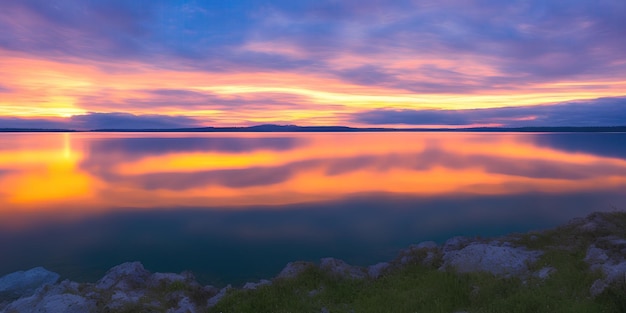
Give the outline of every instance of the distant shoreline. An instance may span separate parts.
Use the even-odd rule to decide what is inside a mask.
[[[243,133],[256,132],[263,133],[274,132],[278,133],[289,132],[502,132],[525,133],[605,133],[609,132],[618,133],[622,133],[626,132],[626,126],[581,127],[526,127],[508,128],[488,127],[466,128],[357,128],[341,126],[306,126],[284,125],[258,125],[247,127],[210,127],[188,128],[156,129],[97,129],[89,130],[55,129],[19,128],[0,128],[0,133],[73,133],[94,132],[98,133],[107,132],[136,132],[153,133],[168,132],[191,133],[205,132],[210,133]]]

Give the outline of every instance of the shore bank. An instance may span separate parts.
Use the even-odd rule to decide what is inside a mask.
[[[395,259],[365,267],[352,266],[338,259],[325,258],[316,263],[306,262],[291,262],[274,278],[232,287],[218,288],[199,284],[191,273],[151,273],[138,262],[124,263],[111,269],[96,283],[79,283],[60,279],[58,274],[39,268],[13,273],[0,278],[0,312],[282,312],[407,312],[414,311],[437,312],[577,312],[615,312],[626,310],[626,212],[597,212],[553,229],[493,238],[452,237],[442,245],[431,242],[418,243],[400,251]]]

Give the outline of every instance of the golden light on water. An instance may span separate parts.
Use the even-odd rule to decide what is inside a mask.
[[[133,208],[145,210],[157,208],[193,207],[242,209],[246,206],[281,205],[308,202],[337,200],[360,194],[402,194],[420,197],[444,197],[457,194],[476,195],[509,195],[533,192],[550,193],[568,193],[626,187],[626,159],[583,152],[570,152],[534,143],[532,135],[507,134],[435,133],[409,133],[229,134],[158,134],[154,135],[67,133],[66,134],[24,135],[14,139],[5,135],[4,140],[18,143],[0,151],[1,214],[7,216],[15,212],[72,212],[83,216],[103,211]],[[194,151],[187,151],[184,146],[174,150],[167,148],[170,140],[183,143],[189,139],[201,141],[188,147]]]

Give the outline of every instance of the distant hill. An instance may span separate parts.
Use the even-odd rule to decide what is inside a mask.
[[[84,132],[626,132],[626,126],[592,127],[529,127],[507,128],[489,127],[467,128],[358,128],[343,126],[306,126],[266,124],[246,127],[212,127],[161,129],[95,129]],[[61,129],[42,129],[30,128],[26,129],[14,128],[0,128],[0,132],[81,132],[77,130]]]
[[[385,128],[355,128],[344,126],[308,126],[282,125],[267,124],[263,125],[259,125],[246,127],[211,127],[189,128],[163,129],[146,129],[138,130],[116,129],[103,129],[91,130],[95,132],[121,132],[134,131],[157,132],[357,132],[380,131],[399,131],[399,129]]]
[[[189,128],[165,129],[144,129],[140,130],[118,129],[105,129],[91,130],[95,132],[626,132],[626,126],[602,127],[531,127],[509,128],[488,127],[468,128],[358,128],[343,126],[306,126],[266,124],[246,127],[211,127]]]

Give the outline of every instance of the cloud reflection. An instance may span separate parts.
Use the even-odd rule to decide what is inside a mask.
[[[141,138],[131,133],[77,133],[69,134],[23,134],[1,137],[0,162],[0,251],[13,251],[0,265],[0,274],[17,270],[24,266],[44,266],[80,280],[94,280],[112,266],[128,260],[141,260],[153,271],[193,270],[208,283],[224,280],[229,283],[273,276],[288,260],[314,260],[328,256],[340,257],[352,263],[366,265],[392,258],[399,249],[421,240],[442,240],[455,235],[487,236],[553,226],[573,217],[626,204],[626,160],[619,149],[609,150],[609,144],[626,140],[625,134],[368,133],[216,134],[143,134]],[[66,271],[77,264],[91,264],[89,269]],[[587,147],[572,146],[572,138],[580,138]]]
[[[132,134],[71,134],[48,136],[55,139],[40,147],[35,144],[27,149],[9,144],[10,150],[0,150],[0,171],[5,171],[0,180],[4,191],[5,213],[22,207],[31,210],[63,210],[83,214],[105,210],[129,208],[145,209],[171,207],[243,208],[247,206],[291,204],[338,200],[357,194],[391,194],[433,198],[462,194],[481,196],[494,195],[511,195],[537,192],[559,194],[626,187],[626,158],[610,148],[610,144],[623,139],[624,134],[484,134],[462,133],[392,133],[352,134],[348,133],[286,134],[198,134],[192,135],[171,133],[138,137]],[[585,148],[573,149],[569,140],[570,136],[589,141]],[[23,144],[29,138],[41,142],[36,135],[24,135],[20,140]]]

